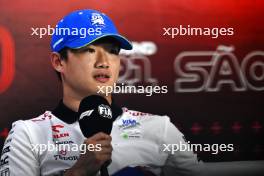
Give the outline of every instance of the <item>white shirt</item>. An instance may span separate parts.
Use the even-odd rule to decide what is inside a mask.
[[[171,123],[168,116],[161,116],[138,112],[122,108],[122,114],[115,119],[111,133],[113,150],[112,155],[112,162],[108,167],[109,175],[113,174],[126,167],[142,166],[156,175],[194,175],[198,172],[202,163],[197,160],[197,155],[190,151],[177,151],[173,154],[162,151],[164,148],[164,144],[178,144],[180,141],[186,143],[183,138],[183,134]],[[71,124],[67,123],[54,115],[51,111],[46,111],[45,113],[36,118],[28,120],[20,120],[13,123],[11,131],[6,139],[2,153],[0,170],[1,176],[36,176],[41,175],[46,176],[60,174],[63,170],[71,168],[79,157],[80,151],[73,151],[39,150],[34,150],[34,147],[40,149],[40,144],[54,144],[66,144],[79,146],[83,143],[85,138],[80,129],[78,120]]]

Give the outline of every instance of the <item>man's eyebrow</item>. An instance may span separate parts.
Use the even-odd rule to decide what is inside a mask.
[[[90,47],[90,45],[86,45],[86,46],[79,48],[75,49],[71,49],[72,52],[75,53],[79,53],[87,51]]]
[[[75,53],[79,53],[86,52],[89,48],[90,50],[92,46],[101,46],[106,49],[117,49],[119,52],[121,49],[120,45],[116,42],[94,42],[94,43],[86,45],[80,48],[72,49],[71,48],[71,52]]]

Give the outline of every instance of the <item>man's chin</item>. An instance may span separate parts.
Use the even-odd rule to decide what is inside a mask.
[[[108,93],[100,92],[97,90],[93,91],[91,91],[84,93],[82,97],[84,98],[88,96],[94,95],[98,95],[103,97],[107,97],[111,96],[111,93]]]
[[[97,90],[96,93],[101,95],[108,96],[112,94],[114,89],[114,86],[108,86],[110,85],[104,86],[105,85],[101,86],[97,86]]]
[[[94,95],[98,95],[103,97],[107,97],[111,96],[111,93],[97,93]]]
[[[97,84],[93,83],[90,83],[90,85],[93,84],[93,87],[90,87],[87,91],[87,88],[84,92],[84,95],[88,96],[91,95],[98,95],[106,97],[111,96],[112,92],[113,94],[114,87],[114,83],[113,85],[109,84],[101,84],[95,83]]]

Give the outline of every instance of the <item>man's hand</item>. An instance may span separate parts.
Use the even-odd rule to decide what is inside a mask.
[[[73,167],[66,171],[64,175],[65,176],[92,176],[96,174],[104,163],[107,161],[111,160],[112,151],[113,149],[111,143],[112,137],[104,133],[100,132],[89,138],[84,141],[84,145],[85,143],[88,147],[89,144],[97,145],[95,144],[101,144],[101,151],[88,151],[88,150],[83,154],[80,155],[80,157]]]

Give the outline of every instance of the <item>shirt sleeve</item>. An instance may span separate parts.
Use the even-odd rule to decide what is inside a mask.
[[[166,176],[172,176],[176,175],[183,176],[200,175],[203,167],[203,163],[202,161],[198,161],[197,155],[193,153],[193,151],[187,149],[188,143],[185,139],[183,134],[173,125],[168,117],[167,118],[165,124],[165,128],[164,133],[162,147],[163,152],[167,152],[168,153],[168,157],[163,169],[163,175]],[[182,146],[182,148],[179,147]]]
[[[35,153],[33,151],[31,140],[24,121],[20,120],[13,123],[12,128],[10,131],[8,136],[5,141],[1,156],[0,175],[3,176],[38,176],[40,175],[40,171],[37,157]]]

